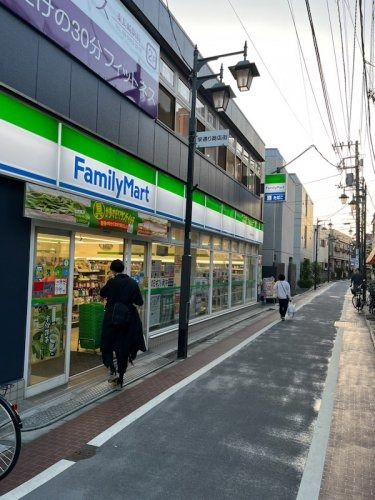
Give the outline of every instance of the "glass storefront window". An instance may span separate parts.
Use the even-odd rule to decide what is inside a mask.
[[[185,106],[180,104],[181,103],[176,102],[176,113],[175,126],[176,132],[180,134],[184,137],[186,138],[188,137],[188,133],[189,115],[190,111]]]
[[[210,251],[201,249],[192,249],[192,264],[191,287],[191,295],[190,318],[201,316],[209,313],[210,287]]]
[[[183,242],[184,240],[184,230],[180,228],[172,227],[171,230],[171,237],[173,242]]]
[[[248,303],[256,300],[257,298],[256,282],[257,262],[257,256],[246,256],[246,274],[245,297],[245,302]]]
[[[201,246],[204,247],[210,247],[211,243],[211,239],[210,235],[209,235],[202,233],[200,238],[201,242]]]
[[[240,305],[244,303],[244,288],[245,270],[244,266],[245,262],[244,256],[242,254],[232,253],[232,265],[231,288],[231,306]]]
[[[193,230],[191,234],[191,241],[192,245],[199,245],[199,232]]]
[[[181,271],[183,248],[176,246],[152,243],[152,250],[151,283],[150,311],[149,316],[149,327],[151,331],[159,329],[178,322],[180,297]]]
[[[238,252],[238,249],[239,245],[238,241],[232,241],[232,251],[234,252]]]
[[[138,309],[143,325],[144,329],[146,328],[147,310],[148,283],[147,268],[147,243],[138,243],[132,242],[131,249],[131,269],[130,274],[133,279],[138,283],[142,296],[144,302],[143,306],[139,307]]]
[[[221,250],[222,248],[222,239],[219,237],[213,237],[212,240],[213,244],[213,248],[216,250]]]
[[[225,252],[213,252],[213,279],[212,302],[212,310],[213,312],[221,310],[228,308],[229,303],[228,299],[229,287],[229,254]]]
[[[65,371],[65,361],[66,353],[68,298],[70,266],[70,236],[61,234],[50,234],[46,232],[37,232],[34,262],[33,267],[33,279],[31,311],[29,367],[29,385],[34,385],[64,375]]]
[[[225,251],[229,251],[230,249],[230,240],[226,238],[223,238],[222,243],[222,249]]]

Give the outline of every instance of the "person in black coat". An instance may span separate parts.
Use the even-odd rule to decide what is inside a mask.
[[[128,361],[132,362],[135,358],[139,350],[145,352],[146,348],[143,335],[142,323],[136,306],[143,306],[143,299],[137,282],[124,273],[124,263],[120,260],[114,260],[109,267],[113,275],[100,291],[100,296],[107,299],[103,321],[102,330],[101,347],[103,363],[111,372],[111,381],[115,382],[118,388],[123,387],[123,378],[127,368]],[[114,308],[116,303],[121,303],[126,305],[129,313],[128,319],[124,325],[119,326],[113,324],[113,316]],[[117,361],[118,375],[116,378],[116,371],[113,360],[113,351],[115,352]]]

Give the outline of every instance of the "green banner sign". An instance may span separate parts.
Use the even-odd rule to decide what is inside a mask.
[[[118,231],[134,235],[149,236],[156,236],[160,238],[166,238],[168,233],[168,221],[156,217],[102,202],[90,200],[82,197],[32,184],[26,184],[25,201],[25,216],[35,218],[72,224],[77,226]]]

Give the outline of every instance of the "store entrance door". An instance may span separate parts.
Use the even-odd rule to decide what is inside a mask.
[[[66,347],[70,323],[69,312],[69,286],[71,263],[71,235],[67,232],[50,231],[46,229],[37,229],[35,236],[35,244],[32,274],[32,287],[29,340],[29,357],[27,383],[27,395],[30,396],[64,383],[67,379],[67,371],[68,355]]]
[[[72,323],[70,350],[70,376],[74,376],[101,365],[102,361],[100,352],[101,332],[105,301],[100,298],[100,290],[111,276],[109,268],[111,261],[117,259],[124,260],[124,239],[103,235],[76,233],[75,240],[73,294]]]
[[[144,305],[138,309],[142,322],[145,335],[148,330],[147,320],[148,316],[147,312],[148,308],[148,293],[149,289],[148,270],[147,262],[148,250],[148,244],[143,242],[132,241],[130,259],[130,276],[138,283],[143,297]],[[144,336],[147,338],[147,335]]]

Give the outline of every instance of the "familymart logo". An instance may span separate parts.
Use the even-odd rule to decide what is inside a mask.
[[[117,199],[121,198],[124,196],[133,198],[133,199],[145,202],[150,203],[150,188],[148,185],[144,186],[138,185],[136,179],[125,174],[119,175],[118,171],[109,168],[104,170],[99,170],[91,167],[86,164],[86,159],[79,156],[75,156],[74,161],[74,179],[78,181],[81,184],[88,185],[91,187],[90,191],[95,191],[91,188],[94,188],[108,191],[113,196]]]

